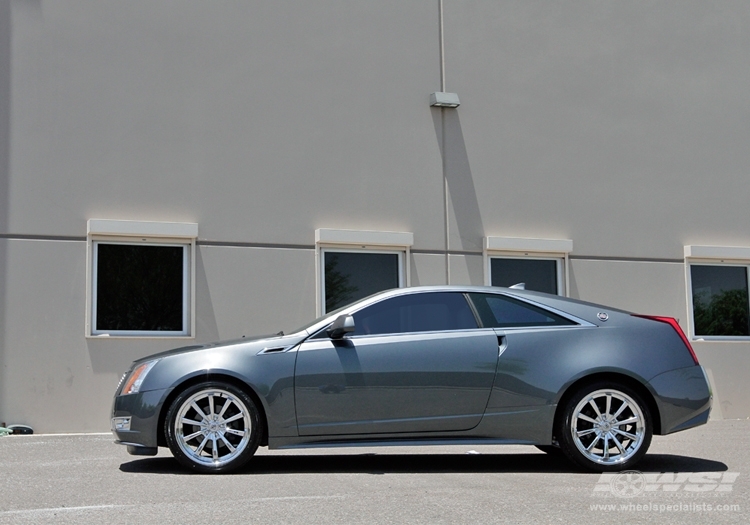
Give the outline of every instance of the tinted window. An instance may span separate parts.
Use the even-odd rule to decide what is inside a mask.
[[[403,333],[414,332],[468,329],[477,328],[476,320],[462,293],[427,293],[406,295],[386,300],[366,308],[354,314],[356,329],[354,335]]]
[[[510,258],[491,258],[491,286],[509,287],[521,283],[525,283],[525,289],[553,294],[558,294],[557,271],[557,261],[553,260]]]
[[[96,243],[96,309],[94,313],[96,331],[185,331],[183,315],[185,274],[184,267],[184,256],[186,248],[182,246],[157,246]]]
[[[500,295],[488,294],[469,294],[472,301],[479,315],[484,327],[506,328],[511,327],[546,326],[575,325],[576,323],[543,309],[516,299]]]
[[[357,253],[324,251],[324,266],[325,312],[329,312],[380,291],[399,287],[399,255],[390,253],[371,253],[365,252]]]
[[[748,285],[747,268],[743,266],[717,266],[691,265],[691,280],[693,296],[693,308],[695,335],[716,336],[750,336],[748,298]]]

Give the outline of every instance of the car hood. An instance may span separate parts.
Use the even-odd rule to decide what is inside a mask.
[[[306,338],[308,334],[305,332],[301,333],[286,335],[266,335],[250,337],[246,337],[203,344],[192,345],[176,348],[150,355],[135,361],[134,365],[155,359],[216,348],[225,348],[234,346],[240,349],[246,349],[249,347],[257,347],[259,351],[265,348],[280,348],[292,346],[297,344]]]

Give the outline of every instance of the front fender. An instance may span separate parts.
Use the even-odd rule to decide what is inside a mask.
[[[259,400],[266,415],[269,435],[290,436],[297,436],[294,402],[294,369],[296,357],[296,347],[285,351],[264,354],[254,345],[248,346],[213,348],[163,357],[149,373],[143,383],[142,392],[159,391],[164,392],[158,411],[168,410],[169,399],[188,385],[204,379],[223,377],[229,378],[251,390]]]

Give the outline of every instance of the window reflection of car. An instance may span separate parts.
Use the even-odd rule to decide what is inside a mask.
[[[248,463],[258,446],[281,448],[359,445],[510,443],[535,445],[546,452],[564,455],[585,470],[612,471],[632,468],[646,453],[653,434],[667,434],[706,423],[710,408],[710,393],[705,374],[675,319],[637,316],[628,312],[536,292],[504,288],[443,286],[396,289],[370,296],[322,317],[288,335],[235,341],[173,350],[137,361],[123,379],[114,398],[112,426],[117,442],[125,444],[131,454],[152,455],[166,445],[184,466],[200,472],[228,472]]]

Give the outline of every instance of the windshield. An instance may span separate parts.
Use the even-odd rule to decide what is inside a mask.
[[[305,331],[309,328],[321,322],[325,319],[333,315],[334,315],[351,305],[346,305],[335,310],[327,313],[304,325],[300,327],[295,330],[289,332],[291,335],[298,332]]]
[[[330,312],[326,313],[312,321],[300,327],[295,330],[288,332],[283,332],[291,334],[307,330],[313,326],[321,322],[330,317],[334,317],[341,312],[354,306],[360,303],[367,301],[371,298],[382,293],[383,292],[378,292],[351,303],[343,306]]]

